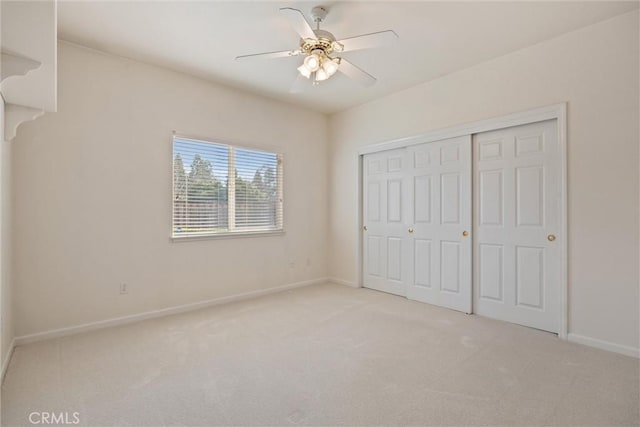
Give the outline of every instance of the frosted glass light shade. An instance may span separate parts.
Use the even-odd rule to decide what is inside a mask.
[[[298,66],[298,71],[299,71],[301,75],[308,79],[311,75],[311,71],[307,68],[305,64],[302,64],[299,68]]]
[[[314,72],[318,70],[320,66],[320,59],[318,55],[316,54],[312,54],[308,56],[307,56],[304,61],[304,65],[312,72]]]
[[[315,81],[323,81],[329,78],[330,76],[327,74],[323,68],[321,68],[317,70],[315,74]]]
[[[326,59],[323,63],[323,69],[327,74],[329,77],[333,75],[338,69],[339,64],[336,60]]]

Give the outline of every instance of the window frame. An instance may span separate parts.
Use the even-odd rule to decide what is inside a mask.
[[[221,239],[272,236],[285,235],[284,204],[284,154],[278,150],[267,147],[257,147],[246,144],[240,144],[221,139],[213,138],[214,139],[190,136],[174,132],[172,134],[170,147],[171,151],[171,159],[170,163],[171,171],[171,186],[170,193],[171,197],[170,232],[170,240],[174,242],[180,242],[194,240]],[[250,151],[254,151],[276,155],[277,161],[276,178],[277,188],[278,210],[276,215],[276,219],[279,223],[275,229],[253,229],[241,228],[235,231],[196,233],[175,234],[174,229],[175,201],[175,146],[174,148],[175,141],[180,139],[204,144],[219,145],[226,146],[231,149],[237,149]],[[229,169],[231,163],[227,163]],[[229,203],[228,212],[231,205]],[[235,194],[233,198],[235,201]]]

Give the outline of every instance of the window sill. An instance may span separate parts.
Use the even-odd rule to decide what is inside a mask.
[[[198,235],[196,234],[180,236],[171,236],[169,241],[176,242],[182,242],[198,240],[221,239],[247,238],[256,237],[278,236],[286,234],[284,230],[275,230],[271,231],[257,231],[235,232],[230,232],[215,234],[202,234]]]

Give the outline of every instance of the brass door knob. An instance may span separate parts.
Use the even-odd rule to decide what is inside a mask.
[[[467,237],[469,234],[470,233],[466,230],[465,229],[462,233],[463,238],[464,237]]]
[[[364,227],[363,225],[363,230],[366,231],[368,230],[366,229],[368,229],[366,225]]]
[[[409,233],[413,233],[414,229],[413,228],[409,228],[408,231]]]
[[[556,236],[552,234],[549,234],[547,237],[548,241],[552,242],[556,240]]]

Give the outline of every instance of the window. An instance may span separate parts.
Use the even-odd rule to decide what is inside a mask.
[[[172,236],[176,238],[194,236],[204,236],[243,233],[263,233],[283,230],[282,154],[242,148],[224,144],[208,142],[174,136],[173,141],[173,213]]]

